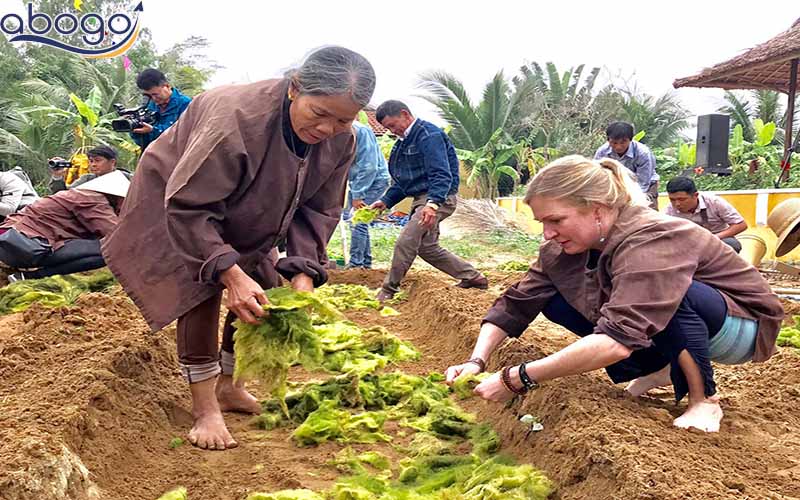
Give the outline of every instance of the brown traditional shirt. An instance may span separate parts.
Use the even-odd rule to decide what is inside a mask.
[[[606,245],[592,270],[587,267],[590,252],[574,255],[565,254],[556,242],[551,241],[541,245],[539,257],[522,280],[511,287],[497,300],[483,320],[496,325],[513,338],[521,334],[558,291],[571,306],[596,325],[594,333],[602,333],[633,349],[647,348],[652,344],[651,337],[665,329],[694,279],[718,290],[726,301],[729,315],[759,321],[754,361],[766,361],[775,351],[775,342],[784,313],[780,302],[760,273],[742,259],[728,246],[708,231],[688,221],[670,217],[642,207],[624,208],[608,233]]]
[[[12,228],[30,238],[43,238],[47,240],[54,251],[62,247],[68,239],[99,239],[111,233],[117,225],[118,218],[105,194],[87,190],[67,190],[38,200],[21,211],[10,215],[3,223],[0,228]]]
[[[149,146],[142,157],[128,193],[117,232],[103,241],[103,257],[154,331],[161,328],[223,289],[217,281],[218,272],[236,262],[255,278],[263,266],[272,265],[268,255],[279,240],[286,239],[288,256],[320,263],[327,262],[326,245],[340,218],[348,169],[354,155],[354,137],[350,131],[308,147],[304,159],[295,155],[284,141],[282,105],[288,89],[288,80],[269,80],[246,85],[223,86],[197,96],[177,122]]]

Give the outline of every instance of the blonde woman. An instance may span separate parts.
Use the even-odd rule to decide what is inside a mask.
[[[604,368],[614,383],[630,382],[625,390],[638,397],[655,387],[673,384],[677,402],[688,394],[688,408],[673,424],[683,428],[693,427],[708,432],[718,432],[723,414],[716,391],[711,361],[729,364],[764,361],[772,356],[783,313],[782,306],[758,271],[712,234],[691,222],[668,217],[647,208],[644,196],[623,165],[612,159],[590,160],[580,156],[571,156],[555,161],[539,172],[529,185],[525,200],[544,227],[545,244],[540,248],[539,257],[522,280],[508,289],[486,314],[470,361],[446,369],[448,384],[460,375],[481,372],[494,349],[508,337],[519,337],[539,313],[582,337],[551,356],[500,370],[475,388],[475,393],[490,401],[504,401],[538,387],[543,381]]]

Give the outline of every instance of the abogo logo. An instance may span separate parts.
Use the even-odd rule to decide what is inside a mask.
[[[0,29],[8,38],[8,42],[31,42],[50,46],[81,55],[88,58],[106,58],[121,55],[131,47],[138,37],[140,28],[139,17],[144,8],[141,1],[130,14],[118,12],[106,18],[97,13],[80,13],[82,0],[75,0],[74,6],[79,15],[68,12],[58,14],[53,18],[48,14],[34,12],[33,3],[27,3],[26,11],[23,15],[12,13],[4,15],[0,20]]]

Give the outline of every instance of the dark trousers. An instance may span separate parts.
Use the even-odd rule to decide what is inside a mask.
[[[30,238],[10,228],[2,234],[0,245],[0,260],[13,268],[20,269],[36,268],[36,271],[25,271],[26,278],[36,279],[57,275],[63,275],[91,270],[106,266],[100,250],[100,241],[95,239],[73,239],[65,241],[64,245],[54,252],[46,240],[39,238]]]
[[[716,385],[714,380],[709,347],[709,340],[721,329],[727,314],[727,306],[721,294],[715,289],[698,281],[693,281],[674,315],[663,331],[652,337],[653,345],[647,348],[634,351],[629,358],[610,365],[605,369],[612,381],[616,383],[626,382],[658,371],[670,364],[670,376],[674,387],[676,401],[680,401],[688,392],[688,385],[685,376],[678,363],[678,357],[683,350],[687,350],[699,367],[704,383],[705,395],[710,396],[716,393]],[[556,294],[548,303],[543,311],[547,319],[564,327],[582,337],[593,333],[596,326],[583,316],[564,299],[560,294]]]
[[[219,321],[222,291],[201,303],[177,319],[177,351],[180,363],[187,365],[203,365],[218,361],[220,349],[228,353],[234,353],[234,337],[235,328],[232,323],[236,320],[236,315],[228,310],[223,327],[221,347],[219,343]],[[278,257],[277,249],[272,249],[269,255],[256,270],[249,274],[264,290],[281,286],[283,282],[273,267]]]
[[[106,266],[100,248],[100,241],[95,239],[74,239],[66,241],[63,246],[43,259],[40,263],[40,268],[35,271],[25,273],[26,278],[42,278],[55,275],[63,275],[96,269]]]

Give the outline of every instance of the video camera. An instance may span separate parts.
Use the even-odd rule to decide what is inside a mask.
[[[55,170],[69,168],[72,166],[72,162],[69,160],[61,160],[51,159],[47,161],[50,169]]]
[[[144,123],[151,124],[155,123],[156,119],[156,113],[149,110],[144,106],[127,109],[120,104],[114,104],[114,108],[120,117],[111,121],[112,129],[117,132],[128,132],[142,127]]]

